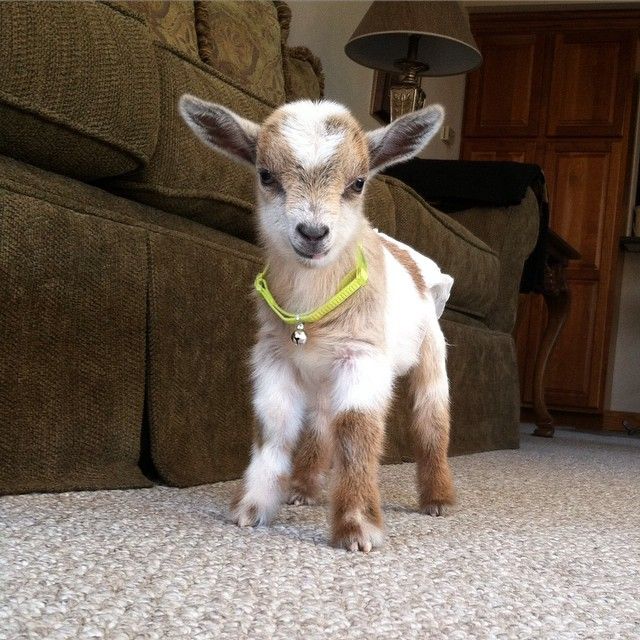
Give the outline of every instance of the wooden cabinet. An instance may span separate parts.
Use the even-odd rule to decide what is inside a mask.
[[[547,130],[548,136],[621,136],[623,132],[624,109],[633,69],[632,53],[634,33],[625,31],[587,30],[555,33],[552,38],[550,59],[552,63]]]
[[[617,303],[612,280],[615,264],[618,240],[620,233],[618,219],[625,217],[621,197],[625,181],[620,179],[623,156],[620,139],[580,139],[549,141],[544,164],[548,185],[551,216],[550,226],[581,253],[581,259],[570,263],[566,274],[572,297],[571,310],[548,367],[547,396],[550,404],[598,410],[602,408],[604,387],[606,379],[608,323],[612,308]]]
[[[537,163],[536,145],[535,140],[517,139],[466,139],[462,141],[461,155],[464,159],[478,161],[507,161],[527,163]]]
[[[571,311],[548,364],[545,393],[548,404],[555,408],[602,413],[613,312],[617,303],[618,241],[626,217],[625,186],[629,174],[634,80],[637,70],[640,10],[472,14],[471,25],[484,58],[482,67],[468,76],[461,157],[470,160],[505,160],[540,163],[545,173],[549,194],[551,228],[582,253],[581,260],[571,263],[566,273],[572,297]],[[544,304],[537,297],[521,296],[515,332],[523,403],[530,402],[535,357],[546,320]]]
[[[582,255],[581,260],[572,262],[569,268],[570,273],[578,272],[581,277],[598,278],[604,257],[603,251],[614,227],[612,223],[620,206],[618,194],[621,154],[619,141],[574,139],[569,141],[553,141],[547,144],[544,168],[549,194],[550,209],[553,213],[550,220],[550,227],[576,248]]]
[[[503,33],[478,35],[477,40],[483,55],[483,64],[477,72],[469,75],[468,92],[474,96],[473,103],[468,103],[465,120],[465,134],[469,136],[535,136],[538,132],[544,57],[544,36],[540,34],[519,33],[515,34]]]

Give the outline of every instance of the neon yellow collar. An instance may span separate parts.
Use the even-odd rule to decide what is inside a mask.
[[[268,266],[261,272],[257,276],[254,284],[256,289],[276,315],[286,324],[307,323],[316,322],[332,311],[345,301],[359,289],[368,282],[368,270],[362,246],[359,246],[356,258],[356,268],[343,279],[340,290],[325,303],[313,311],[303,314],[293,314],[286,311],[277,304],[267,285],[266,276]]]

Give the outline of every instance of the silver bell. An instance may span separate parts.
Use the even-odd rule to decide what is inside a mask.
[[[307,336],[304,330],[304,323],[298,323],[294,331],[291,336],[291,340],[297,345],[304,345],[307,340]]]

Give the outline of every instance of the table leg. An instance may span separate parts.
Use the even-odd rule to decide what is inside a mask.
[[[533,386],[533,406],[536,427],[532,435],[543,437],[553,437],[554,432],[553,421],[547,409],[544,394],[544,381],[548,360],[568,315],[570,306],[570,293],[564,278],[564,264],[549,265],[545,277],[545,288],[543,295],[547,309],[547,323],[541,341],[535,361]]]

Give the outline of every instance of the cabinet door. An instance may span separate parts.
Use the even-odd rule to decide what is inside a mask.
[[[632,89],[632,61],[633,34],[627,31],[601,30],[558,33],[554,35],[551,80],[548,110],[547,134],[551,136],[622,136],[625,101]]]
[[[545,387],[547,402],[555,406],[601,410],[606,362],[607,327],[609,322],[612,300],[611,274],[614,270],[613,260],[616,255],[619,207],[621,144],[610,140],[593,141],[575,140],[548,143],[545,165],[550,201],[550,227],[576,248],[582,255],[580,260],[572,261],[565,272],[572,297],[569,316],[549,360]],[[539,338],[546,321],[542,314],[530,322],[533,339]]]
[[[610,266],[602,264],[607,255],[605,245],[613,241],[612,232],[618,212],[619,171],[621,159],[620,143],[610,140],[585,140],[576,139],[559,142],[548,142],[544,165],[549,195],[551,228],[581,253],[583,258],[570,264],[569,273],[580,272],[582,277],[597,278],[601,271]]]
[[[522,139],[465,139],[462,144],[461,153],[461,159],[465,160],[482,161],[508,161],[526,163],[536,163],[536,144],[534,140]]]
[[[538,134],[541,89],[544,69],[544,35],[525,33],[521,34],[480,34],[476,39],[483,56],[483,65],[468,76],[464,136],[534,136]]]

